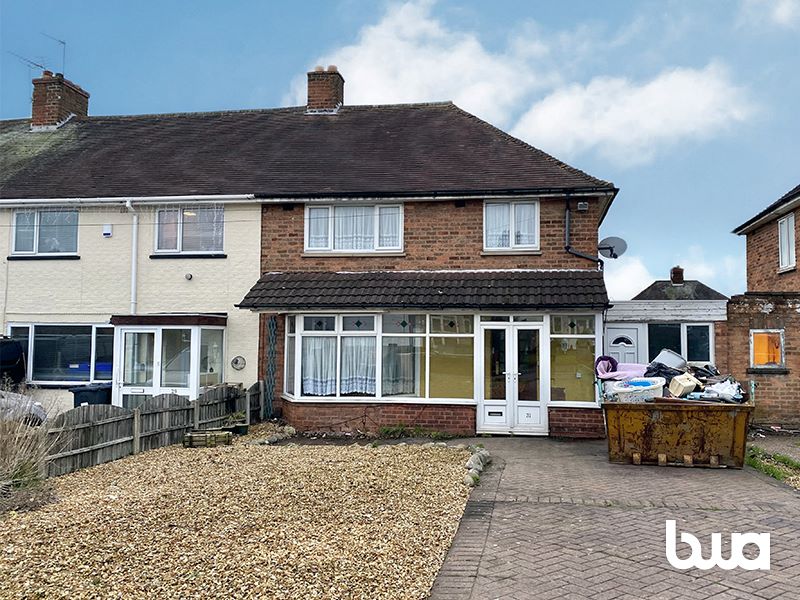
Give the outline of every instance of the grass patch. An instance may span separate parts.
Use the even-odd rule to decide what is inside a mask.
[[[756,446],[750,446],[747,451],[745,461],[747,465],[762,472],[779,481],[790,483],[795,487],[800,487],[800,462],[788,456],[778,453],[769,453],[762,449]]]

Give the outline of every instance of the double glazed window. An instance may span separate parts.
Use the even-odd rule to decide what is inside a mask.
[[[781,368],[785,367],[784,353],[784,331],[781,329],[773,330],[751,330],[750,337],[751,367],[756,368]]]
[[[28,379],[35,383],[62,383],[104,381],[110,381],[112,377],[113,351],[113,343],[114,335],[112,327],[89,325],[70,325],[26,324],[24,325],[12,325],[9,330],[11,337],[21,343],[26,357],[28,373]]]
[[[648,358],[652,362],[662,349],[669,349],[681,355],[690,362],[701,363],[713,362],[712,345],[712,325],[706,324],[657,323],[648,325]]]
[[[786,270],[796,267],[796,249],[795,226],[795,216],[793,212],[778,220],[779,248],[779,270]]]
[[[73,210],[61,209],[57,210],[28,210],[14,212],[13,254],[47,255],[72,254],[77,253],[78,227],[78,210]]]
[[[305,247],[307,251],[356,252],[401,251],[403,244],[403,214],[401,205],[383,205],[361,206],[339,205],[335,206],[307,206],[305,217]]]
[[[484,250],[539,250],[539,203],[535,201],[493,202],[484,203]]]
[[[224,227],[224,207],[184,207],[163,209],[157,210],[156,243],[156,253],[221,253],[223,249]]]
[[[559,402],[595,402],[594,375],[594,364],[596,356],[595,315],[552,315],[550,321],[551,332],[550,339],[551,401]]]

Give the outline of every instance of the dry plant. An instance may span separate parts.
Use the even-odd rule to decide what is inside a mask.
[[[12,510],[29,510],[49,501],[53,496],[47,481],[47,457],[53,453],[59,441],[58,436],[50,433],[46,411],[21,389],[10,391],[4,386],[0,393],[0,513]]]

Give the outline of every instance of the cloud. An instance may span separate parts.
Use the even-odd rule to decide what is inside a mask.
[[[685,271],[684,275],[686,279],[697,279],[720,292],[729,296],[735,294],[742,293],[746,288],[746,258],[744,254],[733,254],[715,255],[707,249],[700,245],[690,245],[685,251],[674,256],[675,264],[681,265]]]
[[[318,57],[317,64],[336,64],[347,80],[345,96],[347,104],[367,104],[421,102],[452,100],[461,107],[497,124],[507,123],[511,114],[525,96],[540,85],[536,71],[529,62],[548,51],[539,40],[529,39],[523,44],[518,38],[511,40],[507,51],[489,52],[474,34],[456,31],[448,28],[431,14],[433,1],[422,0],[391,5],[379,23],[363,27],[355,43]],[[285,102],[289,104],[304,105],[306,100],[305,76],[294,79]]]
[[[649,81],[638,83],[619,77],[595,77],[587,85],[573,84],[556,90],[528,110],[513,128],[513,134],[551,152],[569,157],[593,150],[619,166],[631,166],[649,162],[660,152],[685,141],[707,139],[747,119],[755,111],[745,91],[732,83],[726,69],[719,63],[713,62],[703,69],[677,68],[664,71]]]
[[[771,25],[787,29],[800,29],[800,0],[744,0],[741,6],[739,17],[739,27],[748,27],[754,24],[762,26]]]
[[[640,257],[634,256],[625,256],[618,259],[605,261],[605,281],[610,300],[615,301],[629,300],[648,286],[656,279],[650,272]]]

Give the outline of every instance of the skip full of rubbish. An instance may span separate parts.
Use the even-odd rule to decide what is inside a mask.
[[[601,385],[603,399],[607,402],[652,402],[660,399],[741,404],[747,401],[747,397],[738,381],[728,374],[721,374],[714,365],[708,364],[702,366],[690,365],[684,357],[668,349],[663,349],[650,364],[620,363],[610,356],[600,356],[595,363],[595,370],[598,381]]]

